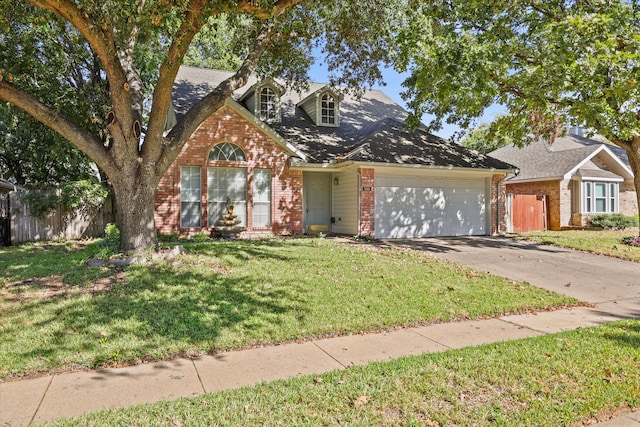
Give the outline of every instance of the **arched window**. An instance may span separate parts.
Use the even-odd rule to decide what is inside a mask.
[[[264,121],[269,122],[273,122],[277,120],[278,110],[278,98],[276,93],[271,87],[265,86],[260,91],[259,118]]]
[[[222,143],[215,146],[212,150],[209,155],[209,161],[229,161],[242,162],[246,161],[244,153],[241,148],[234,144],[230,143]]]
[[[336,117],[335,100],[333,96],[327,93],[322,96],[321,101],[321,124],[327,124],[332,125],[336,124]]]

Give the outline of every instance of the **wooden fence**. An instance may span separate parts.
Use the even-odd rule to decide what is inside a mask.
[[[32,216],[30,212],[29,205],[22,197],[32,191],[18,191],[9,193],[9,201],[11,244],[14,245],[27,242],[63,239],[74,239],[104,236],[104,230],[107,224],[115,221],[115,207],[111,197],[107,199],[100,208],[94,211],[77,211],[64,214],[61,208],[56,209],[41,218]],[[43,197],[48,193],[40,191]]]

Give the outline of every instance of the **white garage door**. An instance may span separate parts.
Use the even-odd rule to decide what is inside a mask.
[[[484,178],[474,179],[440,179],[375,176],[375,238],[395,238],[441,236],[483,235],[487,234],[486,213],[486,186]]]

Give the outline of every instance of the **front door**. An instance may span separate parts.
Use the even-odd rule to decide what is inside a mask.
[[[304,222],[306,232],[321,231],[329,231],[331,220],[331,198],[330,194],[331,188],[331,174],[325,173],[305,172],[303,175],[303,188],[304,210],[305,215]]]

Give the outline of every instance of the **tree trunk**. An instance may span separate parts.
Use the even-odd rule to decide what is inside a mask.
[[[133,252],[139,254],[157,249],[157,235],[154,218],[154,202],[156,191],[156,186],[154,180],[139,180],[134,174],[118,177],[118,181],[112,182],[115,196],[116,210],[116,219],[120,234],[120,252]]]
[[[637,212],[639,215],[639,222],[640,220],[640,137],[634,137],[630,148],[624,147],[627,152],[629,162],[632,171],[634,175],[634,185],[636,193],[636,202]],[[640,222],[638,228],[638,234],[640,237]]]

